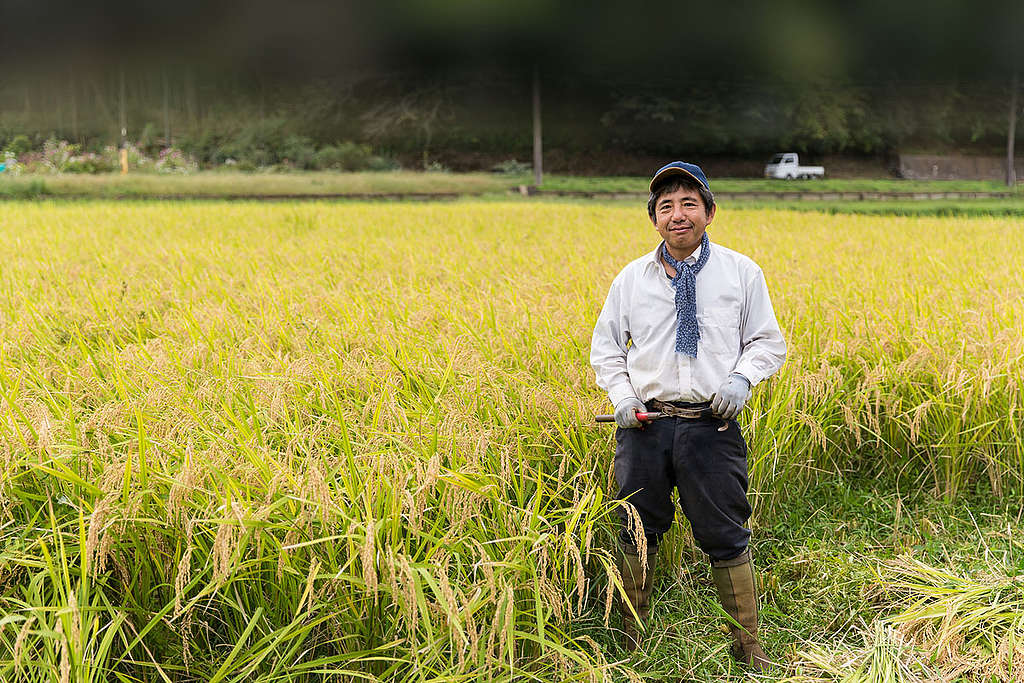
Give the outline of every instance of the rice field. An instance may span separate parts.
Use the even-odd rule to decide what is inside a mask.
[[[642,205],[463,201],[448,203],[4,203],[0,217],[0,680],[21,681],[301,681],[638,680],[642,666],[614,646],[616,576],[612,550],[611,428],[593,424],[594,413],[610,412],[587,364],[590,334],[610,281],[622,266],[658,243]],[[970,495],[1019,500],[1024,472],[1021,395],[1024,390],[1024,244],[1017,219],[856,216],[723,207],[710,231],[712,240],[747,253],[763,267],[790,350],[786,367],[756,392],[742,419],[750,447],[755,531],[786,519],[791,506],[827,481],[874,480],[881,498],[912,489],[954,504]],[[837,662],[827,643],[776,641],[799,680],[928,680],[901,652],[913,642],[952,655],[965,641],[942,640],[963,610],[931,629],[919,601],[935,583],[977,601],[1014,593],[980,577],[979,592],[915,564],[878,569],[911,616],[872,624],[874,651]],[[1024,637],[1024,611],[1013,601],[999,619],[985,675],[1015,681],[1014,637]],[[697,556],[682,524],[663,545],[664,567]],[[711,681],[743,676],[726,662],[724,636],[703,664]]]

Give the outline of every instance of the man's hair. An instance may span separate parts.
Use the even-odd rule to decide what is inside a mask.
[[[683,189],[696,191],[703,202],[706,214],[710,213],[715,204],[713,193],[694,179],[683,175],[674,175],[654,187],[648,201],[648,213],[653,223],[655,212],[655,206],[659,198],[664,194]]]

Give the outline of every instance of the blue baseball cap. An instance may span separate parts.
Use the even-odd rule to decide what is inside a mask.
[[[688,176],[697,182],[710,192],[709,183],[702,169],[698,166],[691,163],[680,161],[674,161],[660,168],[654,175],[650,182],[650,191],[653,192],[654,186],[671,176],[678,175],[683,175]]]

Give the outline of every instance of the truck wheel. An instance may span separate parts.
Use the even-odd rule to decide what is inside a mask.
[[[785,177],[786,180],[793,180],[794,178],[795,177],[791,174],[787,174]]]

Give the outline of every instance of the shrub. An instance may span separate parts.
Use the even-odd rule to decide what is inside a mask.
[[[374,155],[370,146],[347,141],[332,145],[326,146],[317,151],[313,158],[312,167],[321,170],[334,170],[349,171],[370,170],[374,171],[395,170],[399,167],[394,160]]]
[[[64,172],[73,173],[86,173],[93,174],[114,171],[115,167],[108,158],[102,155],[90,152],[74,156],[69,159],[64,169]]]
[[[150,156],[157,156],[161,151],[163,146],[167,144],[157,130],[157,128],[152,122],[148,122],[144,127],[138,138],[138,147],[143,150]]]
[[[24,172],[39,174],[66,173],[95,173],[112,170],[111,164],[101,156],[93,153],[80,154],[80,146],[67,141],[50,138],[43,143],[42,151],[24,153],[19,162],[13,151],[5,152],[8,169],[17,174]]]
[[[294,167],[302,169],[312,168],[315,149],[311,140],[307,137],[293,134],[286,137],[281,148],[278,150],[279,162],[284,163],[290,162]]]
[[[14,136],[7,147],[7,151],[11,152],[15,155],[19,157],[30,152],[32,149],[32,143],[28,136],[21,134]]]
[[[153,159],[147,156],[144,150],[136,143],[129,142],[124,145],[128,153],[128,164],[130,168],[144,169],[153,165]]]
[[[79,150],[78,145],[72,144],[65,140],[57,140],[53,138],[49,138],[44,142],[42,156],[43,165],[51,172],[61,173],[66,171],[69,163]]]
[[[158,172],[163,173],[172,173],[185,174],[197,171],[199,166],[196,160],[179,149],[171,147],[168,147],[161,150],[157,159],[154,165],[154,169]]]
[[[312,142],[308,137],[288,132],[288,123],[285,119],[273,118],[252,124],[243,128],[231,137],[225,138],[205,157],[212,163],[219,164],[230,158],[237,160],[239,169],[245,170],[285,163],[290,166],[304,168],[310,166],[315,150]]]
[[[125,146],[127,153],[128,169],[144,170],[153,167],[153,160],[145,155],[145,153],[134,143],[128,142]],[[112,145],[107,145],[103,150],[101,157],[105,166],[104,170],[119,170],[121,166],[120,157],[120,148]]]
[[[367,165],[372,154],[369,146],[348,142],[344,142],[333,145],[326,146],[317,151],[313,159],[314,167],[321,170],[340,170],[351,171],[364,169]]]
[[[497,173],[515,175],[522,175],[532,172],[532,164],[520,162],[514,159],[508,159],[492,166],[490,171]]]
[[[393,171],[401,169],[401,164],[395,159],[390,157],[374,155],[369,161],[366,170],[373,171]]]
[[[20,175],[24,170],[24,165],[20,163],[15,153],[11,151],[5,151],[3,154],[3,161],[1,162],[4,166],[4,173],[12,175]]]
[[[231,153],[226,152],[223,148],[226,142],[226,138],[223,133],[208,129],[203,131],[199,137],[195,138],[187,136],[182,138],[179,146],[182,151],[190,155],[202,163],[214,165],[226,164],[229,159],[234,159]]]

